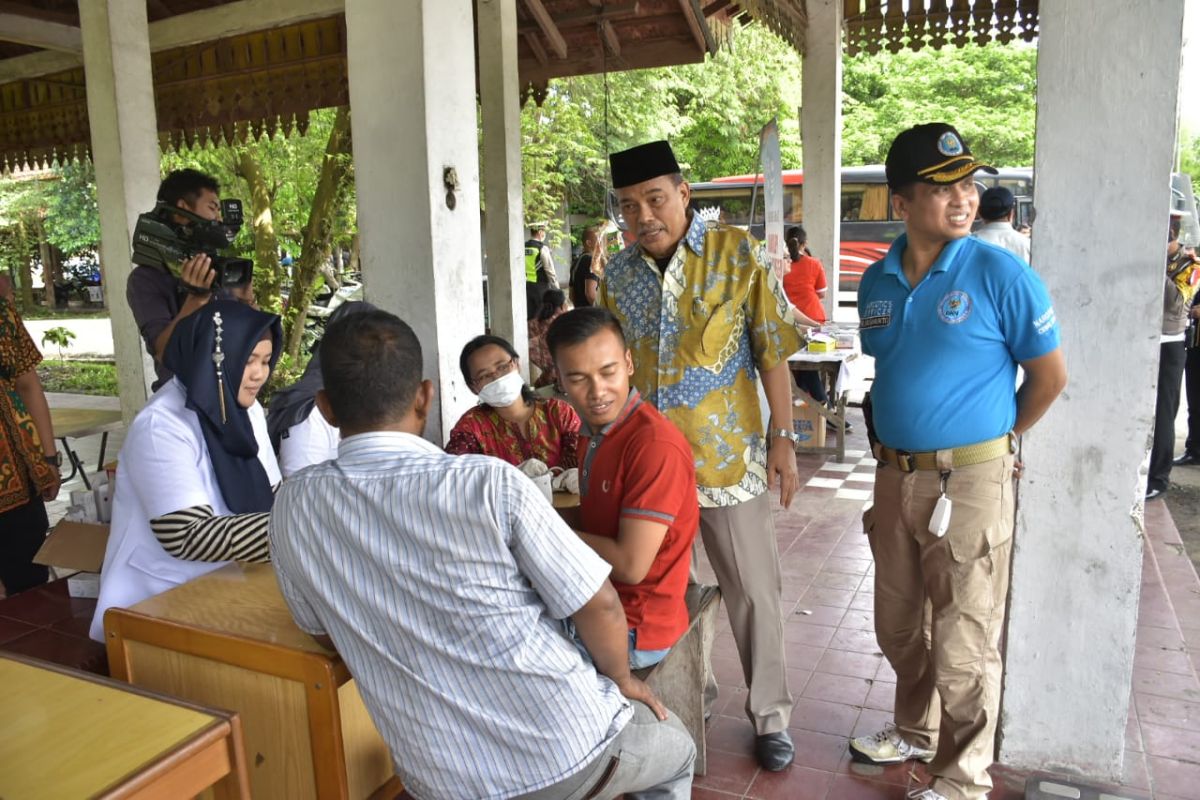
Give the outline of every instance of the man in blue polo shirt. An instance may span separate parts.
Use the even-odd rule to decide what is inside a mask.
[[[905,221],[906,231],[862,277],[858,302],[864,352],[875,357],[875,380],[871,391],[873,452],[878,460],[874,506],[863,515],[875,562],[875,623],[877,640],[896,674],[895,725],[849,742],[853,758],[883,765],[914,759],[930,762],[931,784],[908,795],[919,800],[971,800],[989,791],[1002,667],[998,643],[1003,628],[1014,517],[1014,482],[1021,467],[1014,459],[1016,438],[1035,424],[1066,385],[1066,372],[1053,305],[1038,275],[1010,252],[969,236],[979,201],[973,177],[976,170],[996,171],[975,159],[953,126],[934,122],[901,132],[889,150],[885,168],[895,215]],[[932,608],[930,647],[924,637],[926,601]],[[1018,364],[1025,373],[1019,389],[1014,390]]]

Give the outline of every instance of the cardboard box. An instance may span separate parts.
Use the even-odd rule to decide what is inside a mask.
[[[824,419],[817,410],[809,404],[799,400],[793,400],[793,428],[800,438],[796,446],[798,450],[821,448],[825,447],[826,433],[826,427]]]
[[[38,551],[34,558],[35,563],[65,569],[98,573],[103,563],[109,532],[108,524],[75,522],[63,520],[55,526]]]

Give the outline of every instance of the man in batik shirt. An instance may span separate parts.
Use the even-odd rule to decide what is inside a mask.
[[[787,728],[793,701],[787,686],[780,601],[781,575],[768,489],[779,480],[781,505],[789,506],[798,484],[792,423],[791,380],[786,360],[802,343],[780,283],[759,255],[760,245],[740,228],[708,225],[688,209],[690,192],[668,143],[660,140],[611,155],[610,164],[622,216],[638,240],[608,263],[597,302],[618,316],[634,359],[633,383],[646,399],[683,432],[694,452],[702,539],[725,600],[749,692],[745,709],[756,729],[756,755],[763,768],[777,772],[792,762],[794,752]],[[770,421],[764,430],[757,386],[761,378],[770,409]],[[716,697],[711,671],[706,701]]]

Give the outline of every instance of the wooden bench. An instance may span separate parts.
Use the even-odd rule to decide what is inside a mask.
[[[710,650],[715,633],[715,621],[720,602],[720,590],[715,586],[693,584],[688,587],[686,598],[690,620],[688,629],[659,664],[634,672],[637,676],[646,682],[664,704],[678,716],[693,738],[696,748],[695,775],[706,775],[706,752],[704,706],[707,654]]]

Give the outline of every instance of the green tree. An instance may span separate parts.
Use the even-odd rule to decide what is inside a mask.
[[[76,338],[76,334],[71,330],[65,327],[60,326],[47,329],[42,336],[41,342],[44,347],[47,341],[56,346],[59,353],[59,361],[65,361],[64,348],[69,347],[71,342]]]
[[[843,74],[843,165],[882,164],[891,141],[902,129],[924,122],[946,121],[956,126],[979,158],[1003,166],[1030,166],[1033,162],[1036,98],[1036,50],[1032,45],[992,43],[986,46],[858,55],[845,58]]]

